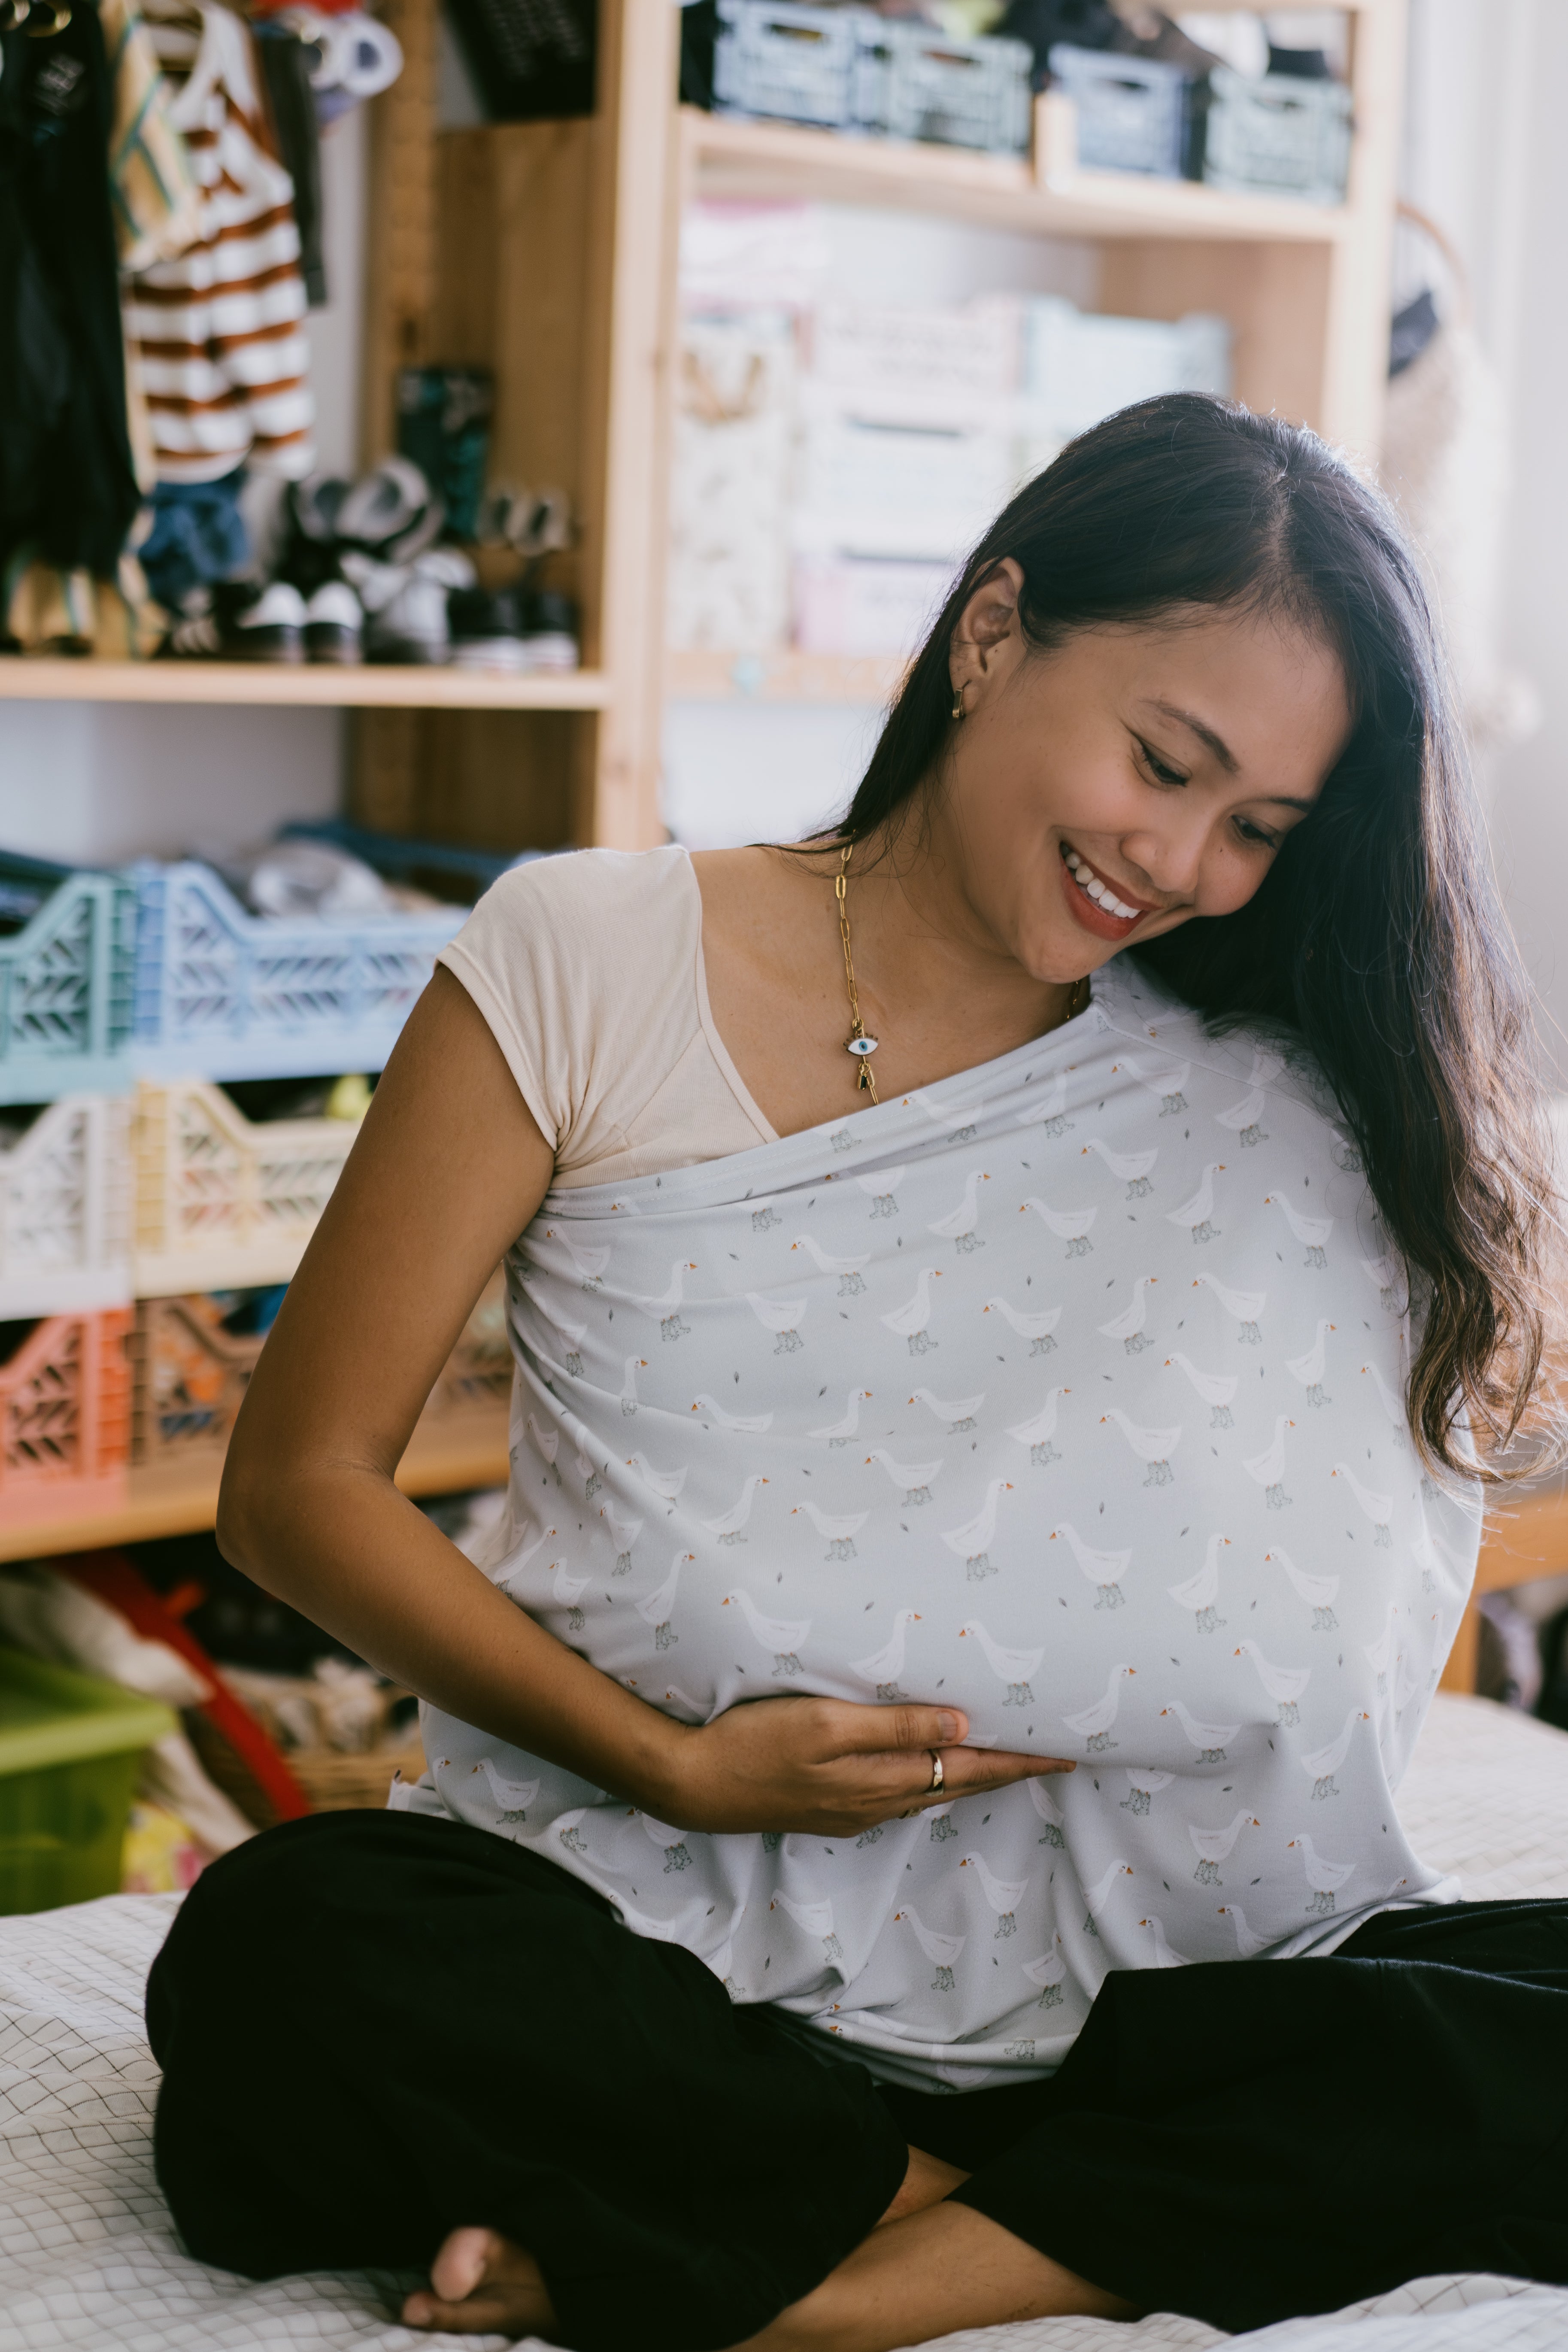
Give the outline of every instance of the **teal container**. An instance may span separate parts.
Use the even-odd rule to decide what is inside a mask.
[[[116,1893],[121,1884],[122,1845],[141,1756],[148,1746],[178,1726],[171,1708],[77,1672],[0,1647],[0,1915],[32,1913]]]

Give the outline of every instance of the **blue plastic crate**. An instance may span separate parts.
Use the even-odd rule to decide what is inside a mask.
[[[718,0],[713,87],[716,109],[843,130],[855,124],[856,64],[868,29],[875,30],[879,21],[866,8],[812,5],[806,0]]]
[[[931,24],[884,17],[863,47],[858,82],[857,111],[865,123],[893,136],[995,152],[1025,153],[1029,148],[1033,116],[1032,50],[1022,41],[989,37],[954,39]]]
[[[436,956],[467,919],[458,907],[373,918],[283,919],[256,916],[244,908],[216,872],[194,860],[167,865],[145,861],[130,869],[137,898],[132,1057],[137,1073],[152,1077],[198,1075],[218,1081],[380,1069],[432,971]]]
[[[1187,148],[1191,79],[1178,67],[1167,62],[1057,44],[1048,52],[1047,64],[1054,82],[1076,105],[1079,162],[1083,167],[1182,177]]]
[[[1237,192],[1268,192],[1320,205],[1342,203],[1348,180],[1352,131],[1352,93],[1339,81],[1314,81],[1275,74],[1254,80],[1222,67],[1213,73],[1213,103],[1208,116],[1204,177],[1211,185]]]
[[[124,878],[0,852],[0,922],[18,926],[0,940],[0,1102],[47,1102],[69,1091],[121,1092],[131,1083],[132,987],[135,941],[136,893]]]

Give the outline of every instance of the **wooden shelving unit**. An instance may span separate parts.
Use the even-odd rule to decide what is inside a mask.
[[[135,662],[26,657],[0,663],[0,700],[89,701],[165,705],[563,711],[602,710],[610,697],[609,680],[597,671],[515,677],[476,673],[443,667],[288,665],[207,662]]]
[[[211,1461],[177,1469],[132,1469],[126,1502],[113,1509],[0,1528],[0,1561],[104,1548],[211,1529],[215,1524],[221,1465]],[[505,1484],[508,1474],[508,1415],[504,1404],[452,1411],[430,1427],[417,1430],[396,1475],[399,1487],[412,1496],[437,1495]]]

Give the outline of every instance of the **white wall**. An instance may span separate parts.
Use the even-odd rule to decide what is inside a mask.
[[[143,852],[170,856],[195,844],[237,846],[265,836],[286,818],[333,814],[341,802],[346,740],[345,719],[339,711],[0,702],[0,845],[71,861],[118,860]],[[319,464],[326,470],[353,471],[357,452],[358,385],[367,148],[363,110],[357,110],[335,125],[322,144],[323,188],[329,307],[310,315],[311,380],[317,401]]]
[[[1563,951],[1564,877],[1568,876],[1568,784],[1561,748],[1568,737],[1568,584],[1563,543],[1568,529],[1568,449],[1561,425],[1568,376],[1568,329],[1562,257],[1562,223],[1568,215],[1568,144],[1562,129],[1562,94],[1568,86],[1568,9],[1558,0],[1414,0],[1404,192],[1441,224],[1465,257],[1477,331],[1508,394],[1514,478],[1505,510],[1500,640],[1504,661],[1528,677],[1542,699],[1544,721],[1534,736],[1495,757],[1486,774],[1497,866],[1527,966],[1539,990],[1544,1042],[1564,1084],[1568,1079],[1568,957]]]

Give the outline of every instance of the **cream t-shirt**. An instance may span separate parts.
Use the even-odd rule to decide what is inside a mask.
[[[556,1188],[619,1182],[721,1158],[779,1139],[742,1080],[712,1022],[705,977],[700,894],[688,852],[676,845],[640,853],[587,850],[535,861],[501,876],[439,958],[472,998],[502,1050],[524,1101],[556,1155]]]

